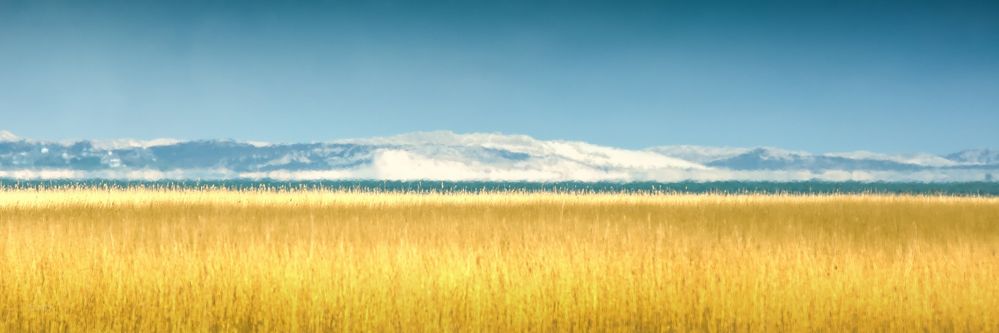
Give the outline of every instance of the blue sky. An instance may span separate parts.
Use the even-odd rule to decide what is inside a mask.
[[[999,6],[995,2],[845,1],[734,2],[522,1],[378,1],[318,2],[296,1],[0,1],[0,128],[37,139],[122,138],[228,138],[289,142],[389,135],[413,131],[499,132],[525,134],[544,139],[569,139],[630,148],[675,144],[746,146],[763,145],[817,151],[949,152],[965,148],[999,148]]]

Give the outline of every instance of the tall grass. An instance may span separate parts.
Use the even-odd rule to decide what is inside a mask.
[[[544,193],[426,194],[304,191],[62,188],[0,191],[0,331],[752,331],[999,331],[999,199],[907,196],[825,196],[548,194]]]

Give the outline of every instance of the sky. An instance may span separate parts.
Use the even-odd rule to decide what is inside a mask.
[[[857,150],[946,153],[968,148],[999,148],[999,2],[937,1],[739,1],[735,2],[537,1],[92,1],[0,0],[0,127],[23,137],[50,140],[132,138],[231,139],[279,142],[311,142],[436,130],[525,134],[541,139],[566,139],[629,148],[682,144],[718,146],[769,146],[823,152]]]

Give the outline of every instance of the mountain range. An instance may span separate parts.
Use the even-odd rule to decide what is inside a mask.
[[[21,138],[7,131],[0,131],[0,178],[31,179],[83,179],[88,178],[153,180],[166,179],[264,179],[287,180],[342,179],[414,180],[561,181],[710,181],[733,180],[774,181],[887,181],[954,182],[992,180],[992,174],[999,174],[999,150],[971,149],[944,155],[924,154],[888,154],[863,151],[835,153],[815,153],[767,147],[711,147],[680,145],[633,149],[616,148],[575,141],[539,140],[528,136],[487,133],[458,134],[444,131],[410,133],[396,136],[323,142],[281,144],[227,140],[84,140],[68,142],[43,141]]]

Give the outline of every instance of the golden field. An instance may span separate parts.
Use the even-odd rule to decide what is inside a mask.
[[[825,196],[529,193],[441,194],[252,190],[248,191],[204,190],[64,188],[0,190],[0,331],[332,331],[499,332],[522,331],[999,331],[999,198],[839,195]]]

